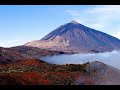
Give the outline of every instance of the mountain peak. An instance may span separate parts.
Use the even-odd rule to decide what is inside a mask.
[[[53,31],[48,34],[40,40],[35,41],[27,43],[26,45],[25,43],[25,46],[29,46],[36,47],[44,49],[54,50],[58,51],[73,52],[98,52],[111,51],[115,49],[118,50],[120,50],[120,40],[114,37],[107,34],[90,28],[83,25],[79,23],[74,20],[73,20],[70,22],[60,26]]]
[[[73,20],[69,23],[78,24],[80,24],[74,20]]]

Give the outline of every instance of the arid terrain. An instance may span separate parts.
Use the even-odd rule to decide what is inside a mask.
[[[0,64],[0,85],[120,85],[120,70],[117,69],[104,64],[100,62],[98,62],[86,63],[82,65],[78,64],[62,65],[55,65],[49,64],[39,60],[35,59],[28,59],[30,60],[25,60],[9,64]]]
[[[52,32],[50,33],[40,40],[36,40],[31,42],[29,42],[23,45],[9,48],[0,47],[0,85],[120,85],[120,70],[116,68],[103,63],[99,61],[89,62],[88,62],[81,64],[66,64],[62,65],[56,64],[52,64],[48,63],[43,61],[45,60],[40,60],[40,57],[47,56],[51,56],[65,54],[84,53],[92,53],[109,52],[115,49],[119,50],[120,48],[120,40],[114,37],[109,35],[92,29],[80,24],[75,21],[71,21],[71,22],[61,26]]]

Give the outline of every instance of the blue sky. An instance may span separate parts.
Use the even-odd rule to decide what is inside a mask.
[[[85,25],[86,26],[93,28],[97,30],[102,31],[109,34],[114,36],[120,39],[120,5],[77,5],[1,5],[0,8],[0,46],[5,47],[9,47],[14,46],[21,45],[27,42],[34,40],[38,40],[45,36],[47,34],[55,29],[61,25],[69,22],[73,20],[75,20],[80,23]]]

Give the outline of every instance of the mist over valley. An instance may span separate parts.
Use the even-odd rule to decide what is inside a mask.
[[[67,54],[59,55],[49,56],[41,57],[40,59],[46,62],[53,64],[57,64],[61,65],[66,64],[82,64],[88,62],[90,62],[99,61],[114,67],[120,69],[120,51],[113,51],[111,52],[97,53],[93,53],[83,54],[79,54],[65,55]]]

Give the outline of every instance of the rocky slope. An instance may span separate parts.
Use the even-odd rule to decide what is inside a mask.
[[[96,61],[97,62],[93,62],[87,66],[86,71],[89,72],[90,72],[91,76],[95,79],[96,83],[95,81],[96,86],[97,84],[102,85],[120,85],[120,70],[116,68],[114,68],[110,66],[100,62]]]
[[[23,60],[28,58],[29,57],[25,57],[16,50],[13,49],[0,47],[0,63],[9,63],[18,61]]]
[[[39,48],[35,47],[25,46],[19,46],[15,47],[12,47],[10,48],[18,51],[18,52],[26,57],[31,57],[39,59],[40,57],[45,56],[50,56],[64,54],[70,54],[72,53],[67,53],[60,51],[53,51]]]
[[[0,64],[0,85],[17,85],[15,84],[20,85],[72,85],[76,84],[74,83],[77,76],[79,76],[83,71],[86,66],[87,65],[64,65],[62,66],[49,64],[44,62],[40,60],[34,59],[30,59],[28,60],[23,60],[21,61],[8,64]]]
[[[50,56],[55,55],[66,54],[64,52],[52,51],[42,49],[33,47],[21,46],[16,47],[6,48],[0,47],[0,63],[10,63],[19,61],[29,59],[33,59],[34,58],[38,59],[43,56]]]
[[[36,47],[44,49],[60,51],[69,52],[76,52],[74,53],[79,52],[105,52],[114,50],[118,49],[116,50],[120,49],[120,40],[112,36],[107,34],[90,28],[78,23],[75,21],[70,21],[72,22],[62,25],[44,37],[40,40],[36,40],[31,42],[26,43],[25,46],[29,46]]]

